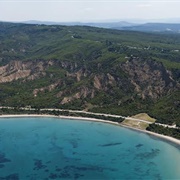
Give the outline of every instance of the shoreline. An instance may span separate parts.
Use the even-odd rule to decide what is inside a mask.
[[[127,126],[121,124],[117,122],[113,122],[108,120],[99,119],[86,117],[66,116],[61,115],[59,116],[45,114],[40,115],[34,114],[18,114],[20,115],[14,114],[16,115],[10,114],[12,115],[0,115],[0,118],[11,118],[16,117],[14,118],[19,117],[50,117],[62,119],[77,120],[88,121],[99,122],[106,123],[122,127],[126,128],[140,132],[157,137],[157,138],[162,139],[175,144],[178,145],[180,145],[180,140],[177,139],[169,136],[164,135],[149,131],[145,130],[143,130]]]

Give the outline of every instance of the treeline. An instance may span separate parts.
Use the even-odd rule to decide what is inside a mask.
[[[146,130],[151,131],[156,133],[165,135],[173,137],[177,139],[180,139],[180,129],[178,129],[170,128],[154,124],[150,124],[147,128]]]
[[[148,114],[152,117],[153,117],[158,120],[156,122],[160,123],[165,124],[171,125],[176,124],[176,126],[180,128],[180,120],[179,116],[180,108],[180,91],[176,91],[172,93],[167,95],[168,96],[163,97],[157,102],[152,105],[151,106],[148,111]]]

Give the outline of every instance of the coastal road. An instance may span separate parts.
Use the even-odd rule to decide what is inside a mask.
[[[65,111],[75,113],[80,113],[92,115],[96,115],[108,117],[122,118],[128,120],[136,121],[139,122],[143,122],[149,124],[153,124],[153,123],[158,125],[170,128],[179,129],[176,125],[171,126],[171,125],[164,124],[151,122],[146,120],[139,119],[131,117],[122,116],[120,115],[116,115],[101,113],[96,113],[84,111],[76,110],[64,109],[48,108],[42,108],[44,109],[39,109],[41,112],[46,111],[56,111],[67,112]],[[36,108],[26,107],[18,107],[18,109],[25,110],[33,111],[37,110]],[[0,109],[4,108],[11,109],[15,109],[15,107],[0,106]]]
[[[120,115],[116,115],[101,113],[96,113],[84,111],[76,110],[64,109],[48,108],[42,108],[44,109],[39,109],[41,112],[46,111],[57,111],[66,112],[64,111],[75,113],[82,113],[84,114],[95,115],[109,117],[121,118],[134,121],[142,122],[150,124],[154,123],[152,122],[151,122],[144,120],[135,118],[122,116]],[[19,107],[19,109],[24,110],[28,110],[32,111],[36,110],[35,108],[27,107]],[[0,107],[0,109],[4,108],[11,109],[15,109],[15,107],[7,107],[4,106]]]

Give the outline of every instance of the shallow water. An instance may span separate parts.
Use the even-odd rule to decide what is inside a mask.
[[[17,179],[23,180],[28,179],[33,180],[46,179],[121,179],[180,179],[180,147],[171,144],[149,135],[117,126],[96,122],[73,120],[61,120],[57,118],[0,118],[0,179],[16,180]]]

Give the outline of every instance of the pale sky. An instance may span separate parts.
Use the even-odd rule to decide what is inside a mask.
[[[153,19],[176,18],[180,18],[180,0],[168,0],[170,1],[162,0],[0,0],[0,21],[23,21],[32,20],[51,21],[62,22],[75,21],[84,22],[110,20],[114,19],[115,20],[138,19]]]

